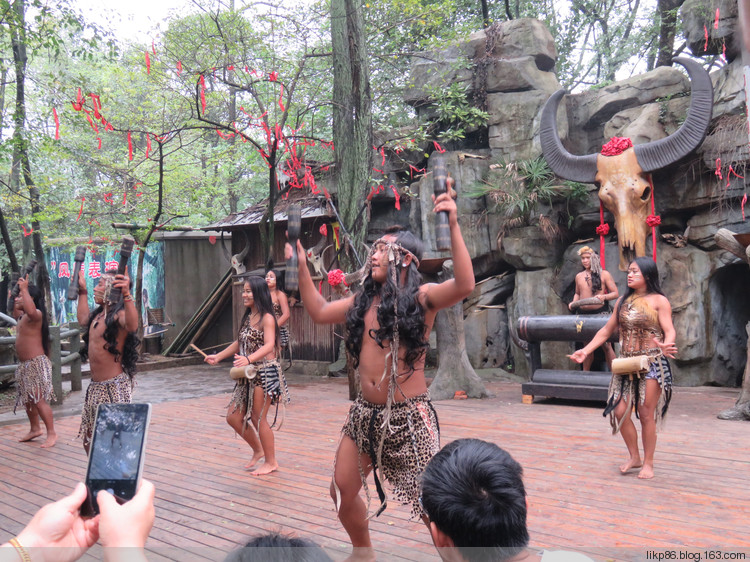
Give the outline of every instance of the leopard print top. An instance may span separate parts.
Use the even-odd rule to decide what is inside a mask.
[[[629,357],[641,355],[657,355],[661,353],[659,348],[652,343],[655,336],[659,341],[663,341],[663,332],[659,323],[657,312],[651,308],[646,300],[640,297],[632,296],[625,301],[621,303],[619,311],[620,351],[620,357]]]
[[[238,338],[239,348],[239,354],[242,355],[247,356],[253,353],[259,349],[264,345],[264,333],[263,329],[258,329],[251,325],[250,320],[250,315],[248,315],[240,330]]]

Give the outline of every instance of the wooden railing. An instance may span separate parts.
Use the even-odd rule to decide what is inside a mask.
[[[63,330],[60,325],[50,326],[50,360],[52,364],[52,383],[56,398],[52,405],[58,405],[63,403],[62,370],[62,365],[70,365],[71,390],[76,391],[82,390],[80,349],[81,345],[81,332],[77,323],[71,323],[68,328]],[[0,366],[0,374],[14,372],[18,366],[17,364]],[[15,336],[0,337],[0,344],[15,344],[16,340]],[[68,339],[68,350],[62,350],[62,342]]]

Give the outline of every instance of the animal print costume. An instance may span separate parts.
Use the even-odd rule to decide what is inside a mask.
[[[20,362],[15,372],[15,379],[17,391],[16,400],[14,407],[14,415],[19,405],[32,403],[37,404],[41,399],[48,403],[55,400],[55,396],[51,381],[52,371],[52,366],[49,358],[45,355],[40,355],[26,361]]]
[[[277,405],[275,420],[270,426],[274,427],[278,418],[278,406],[282,405],[282,418],[277,427],[282,426],[284,415],[284,406],[290,402],[288,387],[282,369],[277,359],[260,361],[255,363],[259,369],[252,382],[245,378],[237,379],[229,405],[233,412],[239,410],[245,412],[244,426],[248,423],[252,410],[254,389],[257,385],[262,387],[265,395],[271,399],[271,403]],[[251,326],[249,314],[240,330],[238,338],[239,354],[247,357],[262,347],[265,343],[263,330]]]
[[[91,381],[87,387],[81,422],[77,438],[82,438],[85,446],[89,446],[97,411],[98,405],[106,403],[131,403],[134,381],[125,373],[121,373],[115,377],[102,381]]]
[[[654,345],[653,338],[663,341],[663,332],[658,321],[658,313],[649,306],[647,301],[639,296],[632,295],[621,303],[617,312],[619,316],[620,350],[620,357],[631,357],[648,354],[650,369],[644,377],[633,377],[613,374],[610,384],[607,404],[603,416],[609,415],[613,434],[618,432],[624,417],[618,420],[613,412],[622,399],[626,399],[628,403],[624,416],[629,416],[633,404],[643,404],[645,400],[647,380],[654,379],[658,381],[661,389],[659,400],[655,412],[657,428],[661,427],[666,416],[671,399],[673,378],[669,362],[659,347]],[[639,411],[636,407],[636,418]]]

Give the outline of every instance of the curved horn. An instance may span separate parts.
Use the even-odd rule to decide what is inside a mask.
[[[665,167],[681,159],[696,149],[703,142],[712,118],[713,100],[713,88],[709,73],[698,63],[686,58],[676,58],[672,60],[687,69],[691,84],[691,101],[686,119],[682,125],[677,131],[666,138],[635,146],[635,151],[638,162],[644,172],[651,172]]]
[[[231,262],[231,258],[232,258],[231,254],[227,248],[226,247],[224,241],[224,231],[222,231],[221,234],[221,246],[223,253],[225,256],[227,260]]]
[[[244,230],[240,231],[242,232],[245,238],[246,243],[244,249],[236,256],[238,260],[238,261],[242,262],[248,253],[249,251],[250,245],[250,241],[248,237],[247,232]]]
[[[578,156],[570,154],[563,146],[560,140],[557,127],[557,112],[560,99],[565,94],[565,90],[561,89],[553,94],[544,105],[541,116],[540,129],[540,142],[545,159],[552,170],[558,176],[568,180],[586,183],[594,183],[597,171],[597,154],[592,154],[585,156]]]
[[[356,271],[351,273],[345,274],[345,281],[347,285],[351,287],[353,284],[361,282],[365,275],[366,270],[368,265],[366,265]]]

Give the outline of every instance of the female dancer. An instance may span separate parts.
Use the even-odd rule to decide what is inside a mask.
[[[614,330],[619,328],[620,338],[620,357],[649,356],[650,371],[643,378],[613,374],[604,415],[609,414],[614,435],[619,429],[626,444],[630,457],[619,469],[623,474],[634,468],[641,468],[638,477],[642,479],[654,478],[653,466],[656,443],[656,428],[666,414],[671,397],[672,375],[667,357],[674,358],[677,351],[670,303],[660,288],[656,263],[651,258],[639,257],[630,263],[627,273],[628,292],[617,302],[614,312],[605,326],[599,330],[590,343],[570,356],[576,363],[583,363],[588,355],[609,339]],[[631,413],[634,402],[637,406],[636,416],[641,420],[644,455],[642,461],[639,453],[637,430],[631,418]]]
[[[245,279],[242,295],[245,311],[237,340],[220,352],[206,357],[205,362],[213,365],[229,357],[234,357],[233,366],[244,367],[252,363],[260,368],[252,382],[245,378],[237,380],[226,417],[228,424],[253,448],[253,457],[245,468],[251,468],[265,456],[263,464],[253,471],[252,475],[266,475],[278,469],[272,428],[265,417],[271,405],[289,401],[288,389],[277,356],[278,327],[273,311],[273,307],[268,288],[263,278],[259,276],[251,276]],[[248,425],[248,415],[253,426]]]
[[[284,349],[289,347],[289,335],[287,323],[290,317],[290,310],[287,296],[277,285],[277,273],[272,269],[266,273],[265,280],[269,290],[273,304],[273,311],[276,317],[280,332],[280,347]]]

